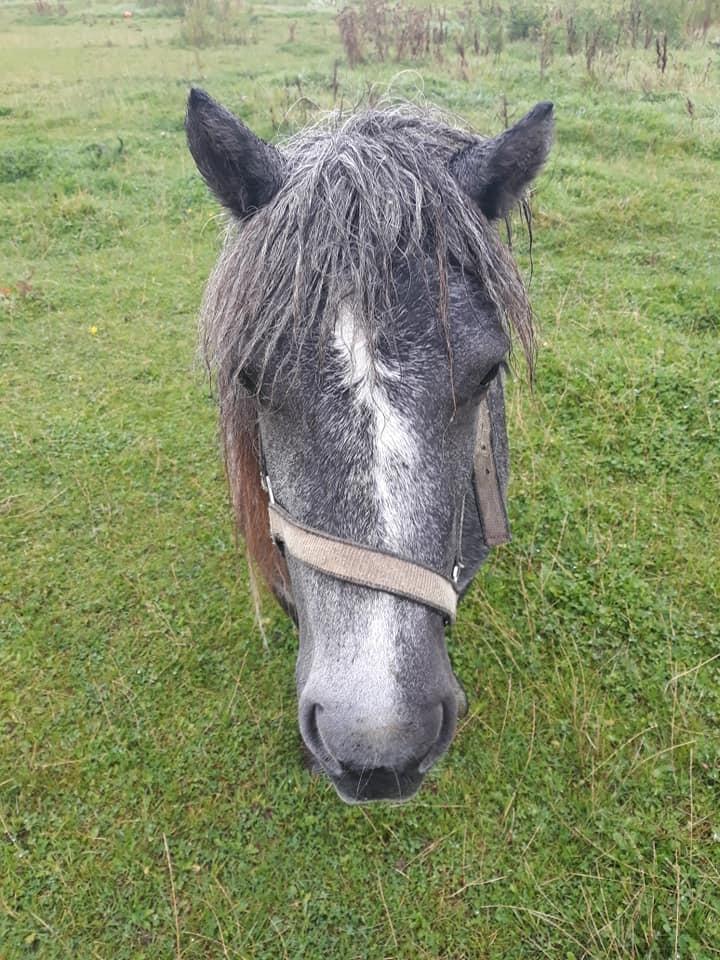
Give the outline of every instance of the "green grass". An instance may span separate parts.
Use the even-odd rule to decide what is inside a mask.
[[[449,646],[472,705],[456,741],[416,801],[405,807],[348,808],[301,767],[295,716],[293,628],[269,602],[265,609],[266,648],[254,624],[246,567],[235,551],[216,437],[214,403],[195,361],[195,318],[202,288],[219,246],[220,220],[185,151],[182,123],[187,86],[199,82],[267,136],[311,120],[313,106],[330,107],[332,63],[342,55],[330,8],[259,5],[247,12],[250,43],[194,50],[179,45],[180,21],[140,7],[129,24],[118,7],[70,4],[67,17],[34,17],[23,2],[0,10],[0,959],[24,958],[430,958],[434,960],[632,958],[709,960],[720,955],[720,504],[720,378],[717,213],[720,208],[720,80],[716,47],[673,48],[666,78],[658,78],[652,50],[622,50],[587,76],[582,53],[573,61],[557,51],[542,80],[533,43],[508,43],[500,56],[471,57],[466,82],[454,61],[339,67],[340,94],[352,103],[367,80],[389,83],[401,94],[417,91],[487,131],[499,130],[503,95],[514,117],[541,98],[556,101],[559,141],[536,192],[533,295],[543,346],[534,395],[517,380],[510,393],[513,544],[494,555],[463,608]]]

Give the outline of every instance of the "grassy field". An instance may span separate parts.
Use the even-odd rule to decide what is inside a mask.
[[[330,5],[257,3],[223,24],[196,5],[186,22],[148,6],[124,21],[121,7],[67,0],[67,10],[2,2],[0,16],[0,959],[302,958],[428,960],[634,958],[710,960],[720,955],[720,254],[720,53],[710,40],[684,43],[671,31],[667,69],[659,72],[654,44],[601,52],[588,70],[584,51],[568,56],[559,33],[542,56],[544,37],[500,38],[480,22],[481,50],[405,62],[368,60],[350,71]],[[513,544],[495,553],[463,607],[449,647],[472,703],[454,745],[417,800],[406,807],[349,808],[301,767],[295,716],[293,627],[268,601],[264,610],[266,647],[255,625],[244,562],[236,553],[216,440],[214,403],[195,358],[195,318],[204,281],[218,250],[221,221],[188,156],[181,127],[188,85],[201,83],[266,136],[288,132],[337,100],[353,103],[371,81],[405,96],[422,95],[491,133],[545,97],[556,102],[559,140],[536,191],[532,291],[543,342],[534,394],[517,377],[510,394]],[[200,47],[199,23],[235,41]],[[514,241],[527,270],[527,241],[518,230]]]

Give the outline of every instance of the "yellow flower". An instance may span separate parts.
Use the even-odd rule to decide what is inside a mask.
[[[97,335],[98,329],[96,325],[91,325],[89,328],[89,333],[94,336]]]

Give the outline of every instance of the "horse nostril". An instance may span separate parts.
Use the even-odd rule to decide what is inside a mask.
[[[338,777],[344,773],[344,768],[329,750],[322,737],[318,724],[318,715],[323,709],[321,705],[313,703],[309,703],[301,706],[299,721],[300,731],[305,743],[312,753],[322,766],[331,776]]]
[[[441,725],[437,738],[429,750],[419,762],[418,769],[420,774],[424,775],[436,761],[445,753],[453,738],[456,727],[458,712],[458,700],[454,696],[441,701],[442,716]]]

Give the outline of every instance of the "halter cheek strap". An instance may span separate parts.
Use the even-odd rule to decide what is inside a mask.
[[[329,535],[297,521],[276,503],[261,451],[262,484],[267,493],[271,536],[275,543],[283,546],[287,553],[311,567],[335,578],[416,601],[439,611],[451,624],[455,620],[458,597],[457,585],[462,553],[462,521],[459,530],[456,558],[451,578],[424,565],[388,552]],[[486,395],[479,405],[474,456],[473,487],[484,539],[489,547],[506,542],[511,538],[492,445],[491,415]]]
[[[510,541],[511,537],[505,503],[499,480],[492,441],[492,420],[486,395],[479,406],[475,441],[473,483],[477,508],[483,532],[483,538],[488,546],[496,546]]]

